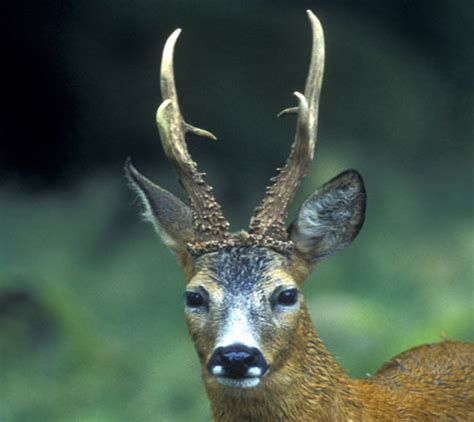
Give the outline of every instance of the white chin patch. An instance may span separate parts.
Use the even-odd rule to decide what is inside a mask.
[[[251,388],[256,386],[260,383],[261,379],[260,377],[255,377],[239,379],[235,379],[223,377],[216,377],[217,381],[221,384],[229,387],[242,388]]]

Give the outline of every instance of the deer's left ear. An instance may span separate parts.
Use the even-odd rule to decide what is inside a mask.
[[[289,229],[291,239],[294,243],[296,250],[309,264],[313,264],[327,257],[336,253],[350,244],[356,237],[363,225],[366,205],[366,197],[364,184],[362,178],[356,170],[347,170],[325,184],[311,195],[303,204],[296,218]]]

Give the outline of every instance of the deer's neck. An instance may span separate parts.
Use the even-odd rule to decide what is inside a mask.
[[[282,367],[269,374],[257,387],[246,389],[239,389],[221,386],[204,374],[204,378],[211,403],[214,420],[218,422],[257,421],[261,422],[288,421],[335,421],[362,420],[360,405],[354,398],[349,377],[344,372],[327,350],[325,346],[316,333],[306,310],[305,311],[287,358]]]

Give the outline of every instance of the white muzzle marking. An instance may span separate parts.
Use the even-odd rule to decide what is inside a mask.
[[[233,309],[231,312],[226,321],[221,333],[218,337],[216,348],[221,347],[226,347],[235,344],[242,344],[248,347],[260,348],[259,337],[254,328],[250,323],[245,312],[240,309]]]

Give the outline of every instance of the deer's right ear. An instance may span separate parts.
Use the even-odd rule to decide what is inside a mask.
[[[366,195],[362,178],[356,170],[347,170],[326,183],[309,197],[303,204],[295,220],[290,227],[290,238],[294,243],[296,250],[304,259],[307,263],[311,265],[327,257],[336,253],[350,244],[361,230],[364,221],[366,204]]]
[[[182,255],[187,253],[186,245],[194,239],[192,220],[192,210],[180,200],[167,191],[156,185],[137,171],[132,164],[130,159],[127,159],[125,166],[126,175],[132,188],[136,191],[141,199],[145,209],[144,215],[146,219],[151,222],[165,244],[182,258]]]

